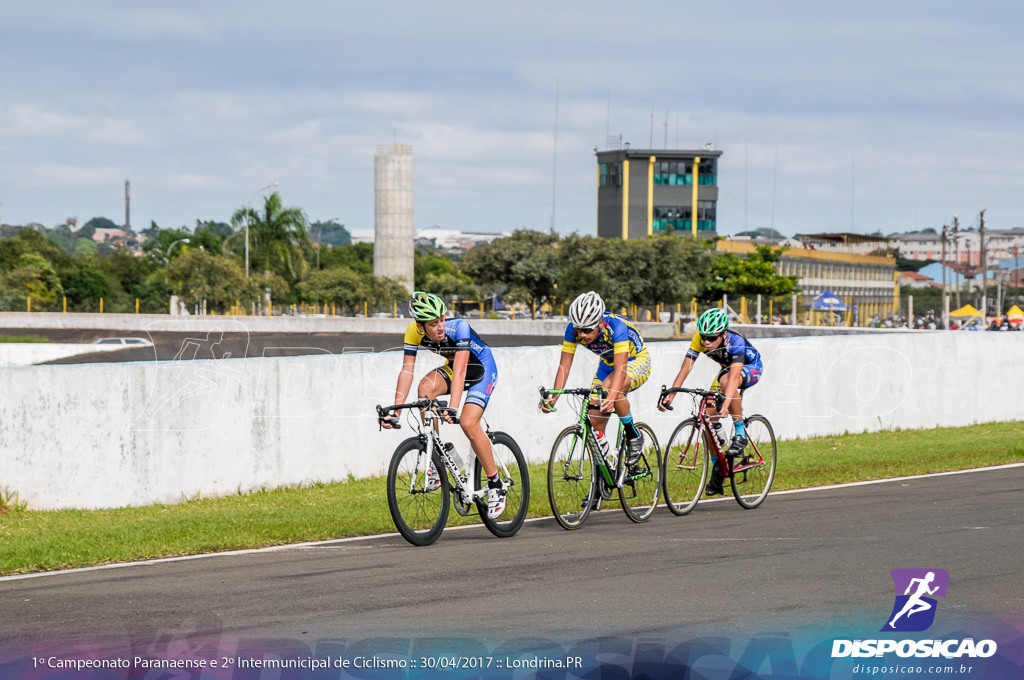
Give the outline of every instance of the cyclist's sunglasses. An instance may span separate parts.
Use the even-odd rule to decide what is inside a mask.
[[[578,327],[574,329],[577,336],[588,334],[595,330],[596,327],[586,328],[580,328]]]
[[[723,332],[713,334],[709,335],[701,335],[702,340],[705,344],[708,343],[717,341],[723,334]]]

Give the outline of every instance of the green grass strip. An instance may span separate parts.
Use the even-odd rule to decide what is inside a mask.
[[[395,532],[387,507],[383,478],[319,484],[298,488],[282,488],[215,498],[184,499],[178,504],[98,510],[25,511],[11,491],[0,496],[0,574],[25,573],[165,557],[254,548],[300,542]],[[773,491],[976,468],[1024,461],[1024,421],[963,427],[879,432],[781,442]],[[546,465],[531,466],[531,517],[550,516],[546,487]],[[478,523],[477,517],[460,518],[452,511],[448,526]]]

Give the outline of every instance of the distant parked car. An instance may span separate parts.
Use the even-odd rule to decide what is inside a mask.
[[[90,344],[101,345],[115,345],[125,347],[150,347],[154,344],[148,339],[136,337],[108,337],[106,338],[99,338],[92,340]]]

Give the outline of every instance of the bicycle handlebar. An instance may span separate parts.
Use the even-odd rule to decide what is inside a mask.
[[[568,394],[568,395],[589,396],[593,394],[598,394],[602,398],[608,395],[609,391],[603,387],[594,386],[589,388],[553,389],[549,389],[542,387],[539,388],[541,397],[546,399],[548,396]]]
[[[663,385],[661,389],[661,393],[658,399],[660,405],[669,394],[678,393],[688,393],[697,395],[705,398],[714,397],[716,402],[716,410],[720,410],[721,406],[725,399],[725,395],[722,393],[698,388],[670,387]],[[673,410],[672,405],[665,405],[667,410]]]
[[[458,424],[460,420],[456,409],[448,407],[447,401],[434,399],[420,399],[415,402],[385,406],[377,405],[378,420],[382,422],[385,420],[389,421],[394,429],[400,429],[401,427],[398,416],[393,413],[396,411],[408,408],[426,409],[434,412],[439,416],[449,415],[453,424]]]

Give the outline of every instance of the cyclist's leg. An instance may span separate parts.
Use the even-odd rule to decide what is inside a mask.
[[[627,394],[643,385],[650,375],[650,356],[647,350],[627,361],[625,368],[627,376],[622,397],[615,401],[613,410],[623,423],[630,426],[626,428],[627,435],[634,436],[640,434],[632,426],[631,408]],[[601,361],[593,382],[594,386],[601,385],[607,389],[611,385],[613,366]],[[592,413],[591,421],[595,428],[603,432],[608,419],[608,415]]]
[[[497,469],[494,460],[490,441],[480,424],[481,418],[490,398],[497,380],[497,371],[493,364],[483,366],[484,371],[477,380],[465,383],[465,404],[461,411],[460,424],[486,474],[490,478],[497,474]]]
[[[419,398],[432,399],[450,392],[451,382],[451,378],[449,373],[445,371],[445,367],[439,367],[427,373],[422,379],[419,384],[417,392]]]
[[[468,439],[487,476],[491,477],[497,473],[490,442],[482,428],[480,423],[484,408],[475,403],[468,403],[463,407],[460,417],[461,428]]]
[[[603,387],[607,390],[611,383],[611,378],[614,367],[600,360],[597,371],[592,381],[592,387]],[[589,417],[592,428],[596,431],[600,432],[604,435],[608,420],[610,416],[606,413],[596,410],[590,410]]]
[[[708,480],[704,492],[706,496],[720,495],[724,493],[723,483],[725,476],[720,466],[717,454],[716,453],[711,461],[711,468]],[[729,416],[727,409],[722,414],[716,409],[714,401],[710,401],[706,409],[707,414],[715,428],[715,432],[720,444],[724,448],[723,436],[720,431],[721,419]],[[728,373],[727,368],[720,371],[709,388],[712,393],[721,393],[725,390],[721,382]]]
[[[733,419],[735,436],[734,445],[731,449],[734,454],[741,453],[747,440],[742,405],[742,399],[746,390],[759,382],[761,371],[761,363],[743,365],[737,377],[730,372],[726,375],[725,380],[727,384],[733,381],[739,381],[736,390],[738,397],[728,405],[727,410]]]
[[[624,405],[626,414],[618,413],[620,420],[623,424],[629,447],[629,452],[627,461],[631,466],[639,459],[645,443],[643,434],[633,421],[629,402],[624,395],[621,401]],[[651,363],[649,352],[644,351],[628,361],[626,367],[627,378],[626,393],[633,391],[643,385],[649,376]]]

